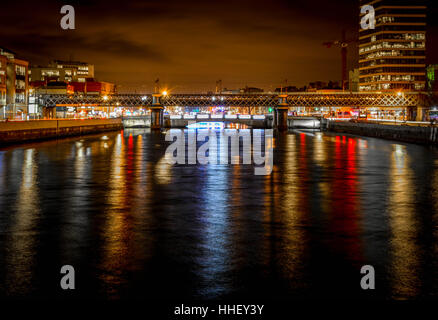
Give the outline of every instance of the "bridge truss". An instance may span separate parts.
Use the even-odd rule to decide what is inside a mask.
[[[358,107],[362,108],[371,107],[377,107],[381,108],[390,107],[409,107],[426,106],[429,100],[427,95],[422,93],[316,93],[289,93],[286,100],[289,107]],[[279,94],[274,94],[173,94],[160,97],[160,101],[163,106],[196,107],[213,107],[217,106],[230,107],[274,107],[278,105],[279,101]],[[98,95],[90,95],[76,94],[72,95],[54,94],[38,95],[39,104],[46,107],[63,106],[85,106],[89,105],[135,107],[148,107],[152,106],[152,94],[117,94],[106,97]]]

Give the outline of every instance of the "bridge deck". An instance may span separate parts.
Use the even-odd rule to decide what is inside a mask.
[[[407,107],[413,107],[427,105],[429,100],[427,94],[423,93],[305,93],[288,93],[286,99],[288,107]],[[278,105],[279,101],[279,94],[261,94],[174,94],[160,97],[160,101],[163,106],[197,107],[214,107],[218,106],[225,107],[274,107]],[[46,106],[71,106],[94,105],[105,106],[148,107],[152,106],[153,99],[152,94],[118,94],[109,96],[106,101],[103,96],[97,95],[84,95],[76,94],[74,95],[48,94],[38,96],[40,104]]]

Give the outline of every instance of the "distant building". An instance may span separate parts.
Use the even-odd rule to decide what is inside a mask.
[[[42,92],[57,86],[61,83],[68,83],[73,93],[96,94],[100,94],[104,95],[109,94],[114,94],[116,91],[116,87],[113,83],[96,81],[94,78],[94,65],[85,62],[53,60],[48,66],[31,66],[31,86],[39,92]],[[53,81],[57,84],[52,84]]]
[[[35,88],[35,92],[37,95],[40,94],[73,94],[74,92],[74,86],[66,82],[62,81],[51,81],[46,85]]]
[[[3,113],[4,109],[6,106],[6,79],[7,65],[7,61],[8,61],[6,56],[0,55],[0,108],[2,108],[1,112]],[[0,115],[1,118],[3,116],[1,115]]]
[[[360,91],[364,91],[425,90],[426,28],[426,0],[361,0],[359,5],[373,5],[375,9],[376,19],[375,29],[360,30],[359,37],[359,49]]]
[[[27,61],[17,58],[15,53],[4,48],[0,48],[0,64],[1,62],[0,71],[0,103],[2,106],[2,112],[0,113],[0,117],[14,118],[19,116],[22,117],[28,113],[27,105],[28,87],[29,82],[28,79],[28,67],[29,63]]]
[[[85,62],[73,61],[68,61],[54,60],[47,66],[31,66],[31,75],[30,77],[32,82],[43,81],[48,82],[52,81],[81,82],[85,82],[90,79],[94,79],[94,65]]]
[[[359,91],[360,75],[359,69],[354,69],[349,72],[349,90],[352,92],[357,92]]]
[[[315,81],[317,82],[310,82],[308,86],[307,87],[307,91],[310,92],[317,92],[315,91],[320,90],[328,85],[327,84],[326,82],[319,81]]]
[[[296,92],[303,91],[303,89],[299,89],[295,86],[288,86],[284,87],[279,87],[275,89],[275,92],[285,92],[283,93],[290,92]]]
[[[318,92],[323,91],[327,92],[329,91],[331,92],[342,91],[342,89],[339,83],[340,82],[333,81],[329,81],[328,83],[321,81],[317,81],[315,82],[310,82],[306,89],[307,92]]]
[[[115,94],[116,92],[116,88],[115,84],[107,82],[93,81],[92,82],[90,78],[90,81],[82,82],[72,82],[70,83],[73,87],[75,93],[93,94],[108,95]]]
[[[32,88],[34,89],[36,94],[70,94],[79,93],[86,94],[107,95],[116,94],[116,87],[113,83],[105,82],[93,81],[91,78],[90,81],[82,82],[55,81],[43,82],[45,81],[36,81],[31,83]]]
[[[226,94],[237,94],[241,93],[240,89],[236,90],[235,90],[224,88],[221,92],[221,93]]]
[[[246,86],[245,88],[241,88],[240,91],[240,93],[263,93],[264,91],[263,89],[254,87],[250,87]]]

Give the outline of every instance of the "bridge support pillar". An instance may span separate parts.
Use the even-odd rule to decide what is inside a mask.
[[[163,126],[163,109],[165,109],[161,106],[154,106],[150,108],[151,110],[151,129],[161,129]]]
[[[424,121],[425,119],[425,108],[422,106],[418,106],[417,109],[416,117],[415,121]]]
[[[287,95],[280,95],[279,98],[279,102],[276,108],[275,107],[274,119],[275,117],[274,122],[276,126],[276,128],[280,131],[287,131],[288,129],[288,111],[289,109],[287,101]]]
[[[151,113],[151,129],[161,129],[163,126],[163,112],[164,108],[161,103],[161,94],[153,94],[152,99],[153,97],[152,106],[150,107]]]
[[[419,121],[426,121],[427,117],[427,112],[429,108],[430,110],[430,102],[428,102],[426,96],[423,95],[420,99],[417,105],[416,119],[414,120]]]
[[[415,121],[417,116],[417,108],[415,107],[407,107],[405,111],[405,117],[406,121]]]

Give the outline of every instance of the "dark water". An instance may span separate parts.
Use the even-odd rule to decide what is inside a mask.
[[[0,150],[0,297],[73,297],[181,299],[266,298],[385,298],[408,299],[438,296],[438,202],[438,152],[431,148],[375,139],[329,134],[293,132],[275,137],[274,171],[268,176],[256,176],[251,165],[170,166],[163,158],[166,147],[163,133],[152,133],[147,130],[132,130],[64,140],[38,143]],[[60,267],[67,263],[76,269],[76,290],[67,292],[60,289]],[[360,290],[360,267],[367,264],[374,265],[376,272],[376,291]]]

